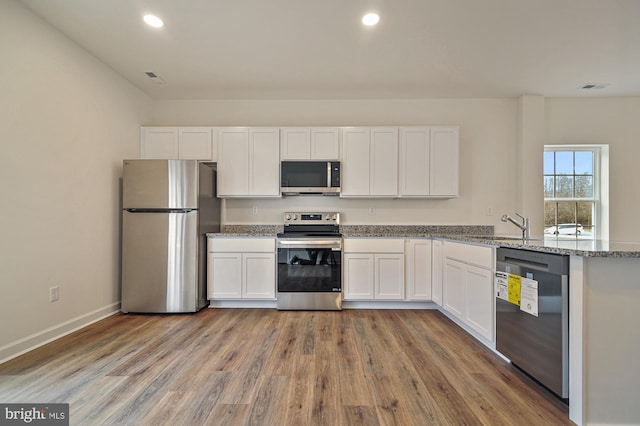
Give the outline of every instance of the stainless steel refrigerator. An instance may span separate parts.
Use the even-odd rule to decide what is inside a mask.
[[[196,312],[208,304],[206,296],[206,233],[220,231],[220,205],[216,193],[216,176],[215,165],[189,160],[123,160],[123,175],[122,272],[121,310],[125,312],[148,313],[169,313]]]

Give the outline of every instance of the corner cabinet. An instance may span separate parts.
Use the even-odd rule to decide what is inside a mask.
[[[217,159],[216,145],[214,136],[216,132],[209,127],[141,127],[140,150],[140,158],[145,159],[190,159],[215,162]]]
[[[473,332],[490,343],[495,343],[495,322],[493,280],[495,265],[495,248],[454,242],[445,241],[443,247],[444,259],[443,257],[442,305],[443,309],[461,322],[465,326]]]
[[[342,129],[341,184],[341,197],[393,198],[398,196],[398,128],[392,127],[351,127]]]
[[[218,197],[243,197],[247,198],[280,197],[279,128],[258,128],[234,127],[234,128],[218,128]]]
[[[281,160],[319,160],[336,161],[340,159],[339,138],[339,129],[335,127],[319,127],[315,128],[303,127],[297,127],[293,128],[282,128],[280,135],[280,156]]]
[[[404,127],[400,128],[399,168],[400,180],[399,197],[434,197],[451,198],[459,196],[459,127],[439,127]]]
[[[345,238],[343,248],[344,252],[343,256],[344,300],[403,300],[405,296],[405,270],[404,239],[350,238]]]
[[[406,254],[406,273],[407,293],[406,300],[425,301],[432,300],[432,239],[421,238],[419,239],[410,239],[407,241]]]
[[[275,239],[258,237],[216,237],[208,239],[207,268],[207,299],[275,299]]]
[[[442,307],[443,287],[443,272],[444,250],[444,241],[436,239],[432,241],[432,298],[433,302]]]

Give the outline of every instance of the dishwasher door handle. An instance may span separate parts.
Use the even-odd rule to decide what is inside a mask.
[[[541,271],[545,272],[549,272],[549,264],[522,260],[523,259],[518,259],[509,257],[505,257],[505,258],[502,262],[509,265],[514,265],[524,267]]]

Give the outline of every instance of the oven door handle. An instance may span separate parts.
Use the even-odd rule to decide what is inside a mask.
[[[277,240],[277,248],[307,248],[311,249],[320,248],[326,248],[334,250],[341,250],[342,245],[341,241],[329,240],[301,240],[297,239],[295,240]]]

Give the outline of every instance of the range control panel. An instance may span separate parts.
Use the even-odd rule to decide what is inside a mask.
[[[284,212],[284,224],[316,225],[325,224],[337,225],[339,222],[340,214],[336,212],[319,212],[315,213],[301,212]]]

